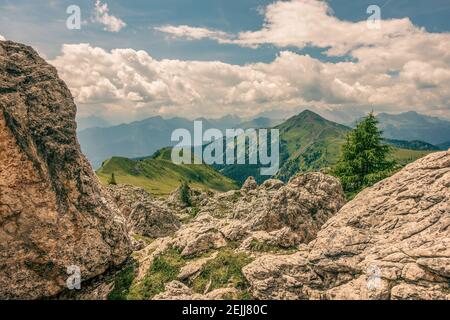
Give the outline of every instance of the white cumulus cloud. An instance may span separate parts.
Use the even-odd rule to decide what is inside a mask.
[[[114,16],[109,13],[109,8],[107,3],[103,3],[102,4],[100,0],[96,0],[95,7],[95,15],[93,21],[101,24],[105,26],[105,30],[111,32],[118,32],[127,25],[126,23],[119,18]]]
[[[144,51],[129,49],[116,49],[109,51],[86,44],[64,45],[60,55],[52,62],[57,68],[61,76],[68,84],[76,100],[81,115],[98,114],[112,120],[128,121],[152,115],[192,117],[206,115],[213,117],[232,113],[249,116],[273,109],[288,111],[310,106],[329,109],[358,108],[365,110],[382,107],[394,112],[413,110],[429,114],[449,116],[450,79],[448,54],[430,61],[431,52],[417,52],[403,58],[379,53],[379,57],[365,58],[364,53],[360,52],[362,60],[336,63],[324,62],[309,56],[283,50],[272,63],[254,63],[243,66],[214,61],[157,60]]]
[[[0,37],[0,41],[6,41],[6,40],[1,34]]]
[[[207,38],[218,41],[220,43],[226,43],[231,41],[231,35],[226,32],[208,29],[206,28],[192,27],[185,25],[176,26],[166,25],[167,26],[157,27],[155,29],[161,32],[168,34],[174,38],[185,38],[191,40],[198,40]]]
[[[342,21],[335,17],[326,2],[314,0],[277,1],[264,8],[265,22],[260,30],[244,32],[234,35],[222,31],[186,26],[163,26],[156,29],[171,36],[195,40],[210,38],[221,43],[233,43],[243,46],[257,47],[262,44],[271,44],[281,48],[291,46],[301,48],[311,46],[325,48],[329,56],[348,56],[353,58],[345,62],[325,62],[307,55],[284,50],[270,63],[255,63],[242,66],[213,61],[156,60],[148,52],[129,49],[117,49],[109,51],[87,44],[65,45],[61,53],[53,62],[72,91],[81,113],[96,114],[125,121],[156,114],[170,116],[177,115],[189,117],[207,115],[211,117],[232,113],[248,116],[271,110],[287,111],[309,106],[319,108],[333,109],[358,108],[362,110],[386,110],[397,112],[413,110],[434,115],[450,117],[450,33],[431,33],[414,25],[408,18],[382,21],[381,29],[368,29],[365,21],[358,22]],[[98,7],[107,14],[108,8],[97,1]]]

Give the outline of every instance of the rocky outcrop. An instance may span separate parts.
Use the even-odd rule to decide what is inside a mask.
[[[360,193],[355,199],[344,206],[339,213],[327,221],[318,234],[316,239],[293,254],[283,256],[264,255],[242,269],[251,286],[250,290],[255,297],[262,299],[450,299],[450,151],[432,154],[409,165],[393,176]]]
[[[210,300],[218,300],[223,299],[227,296],[232,296],[237,294],[237,290],[234,288],[221,288],[217,289],[205,294],[200,294],[196,293],[186,285],[178,281],[172,281],[165,286],[165,291],[155,296],[153,300]]]
[[[241,191],[245,192],[249,192],[249,191],[257,189],[258,185],[254,177],[250,177],[248,178],[247,178],[243,185],[241,189]]]
[[[250,178],[246,181],[247,187],[242,190],[235,190],[225,193],[208,196],[195,190],[190,190],[193,201],[196,205],[197,215],[191,219],[189,223],[183,225],[172,237],[172,246],[181,252],[182,257],[194,256],[213,249],[217,249],[227,246],[227,242],[242,242],[242,249],[246,250],[253,241],[266,242],[270,245],[291,248],[303,243],[311,241],[323,223],[343,206],[344,198],[342,187],[336,178],[319,173],[313,173],[295,176],[286,186],[280,180],[271,180],[260,186],[253,184],[254,179]],[[176,207],[178,190],[167,201],[169,207]],[[183,205],[179,211],[185,210]]]
[[[343,191],[338,181],[332,177],[319,173],[299,175],[286,184],[278,180],[270,180],[259,186],[249,179],[246,188],[223,193],[204,192],[193,189],[189,190],[191,206],[181,202],[180,190],[176,190],[169,198],[164,200],[153,198],[141,189],[129,186],[110,186],[109,190],[125,216],[132,220],[133,206],[139,203],[169,209],[184,221],[180,228],[172,233],[154,240],[140,247],[133,253],[134,271],[132,283],[128,292],[132,292],[132,298],[141,297],[157,299],[211,299],[250,298],[242,272],[242,267],[254,259],[270,252],[276,253],[275,257],[283,253],[296,251],[299,244],[309,242],[328,218],[335,214],[344,203]],[[126,293],[128,289],[114,288],[123,281],[119,280],[115,283],[103,283],[92,290],[93,297],[97,297],[99,292],[104,294],[105,288]],[[165,289],[161,292],[161,286],[146,292],[150,279],[159,279],[164,276]]]
[[[187,257],[197,255],[208,251],[212,249],[218,249],[226,246],[227,242],[218,229],[218,221],[215,219],[207,215],[202,215],[189,224],[185,225],[174,235],[172,244],[174,248],[178,249],[183,257]]]
[[[254,179],[248,178],[244,188],[239,191],[232,191],[215,196],[202,206],[199,215],[205,213],[218,218],[228,218],[228,223],[222,223],[221,231],[228,240],[241,240],[253,232],[262,231],[269,233],[283,230],[283,236],[279,237],[279,243],[283,246],[282,242],[290,241],[291,245],[295,246],[301,243],[306,243],[314,239],[321,226],[345,204],[344,194],[341,185],[336,178],[320,173],[309,173],[296,175],[286,185],[278,180],[268,180],[260,186],[254,184]]]
[[[108,189],[120,210],[126,218],[130,231],[135,234],[153,238],[164,237],[172,234],[179,229],[180,223],[177,217],[166,207],[158,203],[142,188],[125,185],[109,185]]]
[[[80,268],[82,280],[86,280],[102,273],[111,266],[122,263],[128,257],[130,242],[123,223],[116,208],[110,205],[85,157],[81,153],[77,140],[75,119],[76,107],[68,88],[58,77],[56,70],[42,59],[29,47],[7,41],[0,43],[0,298],[38,298],[54,296],[66,287],[66,279],[70,276],[66,273],[68,266],[76,266]]]

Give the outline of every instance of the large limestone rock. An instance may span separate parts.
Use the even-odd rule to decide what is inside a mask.
[[[67,267],[78,266],[81,270],[82,281],[103,273],[111,266],[122,263],[129,254],[129,240],[122,221],[115,208],[109,205],[91,168],[80,150],[76,137],[75,106],[71,94],[65,84],[58,78],[56,70],[42,59],[29,47],[8,41],[0,43],[0,298],[38,298],[54,296],[66,287]]]
[[[175,233],[172,244],[174,248],[180,250],[182,256],[185,257],[194,256],[208,251],[212,249],[218,249],[226,246],[227,242],[220,231],[218,229],[218,221],[208,215],[202,215],[190,223],[181,227],[180,230]]]
[[[450,151],[432,154],[409,165],[393,176],[360,193],[357,197],[342,208],[337,215],[328,220],[318,234],[316,239],[293,255],[283,256],[265,255],[244,268],[244,273],[251,285],[251,290],[255,297],[263,299],[450,299]]]
[[[279,235],[277,243],[282,246],[295,245],[309,242],[314,239],[321,226],[345,204],[344,194],[340,182],[334,177],[320,173],[308,173],[295,176],[286,184],[278,180],[268,180],[260,186],[255,186],[253,178],[249,178],[246,183],[246,187],[239,191],[232,191],[217,195],[211,199],[201,208],[200,213],[205,213],[218,218],[226,218],[230,220],[222,227],[221,231],[227,239],[234,241],[241,240],[252,232],[261,231],[271,233],[278,231]]]
[[[233,288],[221,288],[217,289],[205,294],[200,294],[196,293],[191,289],[184,284],[178,281],[172,281],[165,286],[165,291],[155,296],[152,300],[169,300],[173,301],[178,300],[219,300],[223,299],[228,296],[233,296],[237,295],[237,289]]]
[[[179,219],[172,213],[170,209],[154,200],[144,189],[127,185],[112,185],[107,188],[122,213],[126,218],[128,227],[132,233],[148,237],[155,238],[169,236],[179,229],[180,225]]]

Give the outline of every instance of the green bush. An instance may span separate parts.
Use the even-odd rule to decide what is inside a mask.
[[[135,265],[131,263],[131,265],[118,272],[115,277],[115,281],[113,290],[108,294],[108,300],[126,300],[129,293],[130,288],[134,280],[135,276]]]
[[[180,201],[187,206],[190,207],[192,206],[192,203],[190,195],[190,188],[188,184],[189,183],[183,182],[180,188]]]
[[[111,185],[117,185],[117,180],[116,182],[114,171],[111,175],[111,177],[108,181],[108,184]]]

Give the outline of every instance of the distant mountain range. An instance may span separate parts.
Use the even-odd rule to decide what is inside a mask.
[[[442,150],[446,150],[450,149],[450,141],[447,141],[447,142],[439,144],[438,147]]]
[[[297,115],[292,117],[285,121],[273,119],[268,117],[260,117],[246,121],[236,116],[228,116],[218,119],[210,119],[202,118],[205,130],[211,128],[216,128],[223,131],[228,128],[267,128],[278,127],[286,137],[282,146],[283,155],[288,158],[282,170],[281,176],[300,167],[306,169],[320,168],[324,159],[334,158],[337,150],[328,150],[339,147],[334,140],[342,140],[350,128],[328,120],[314,112],[307,110]],[[174,142],[170,141],[171,135],[175,129],[184,128],[193,132],[193,121],[183,118],[164,119],[158,116],[135,122],[108,127],[98,127],[82,130],[77,134],[83,153],[87,156],[94,168],[99,168],[103,161],[114,156],[133,158],[145,157],[152,154],[161,148],[173,146]],[[382,113],[377,116],[380,122],[380,127],[384,132],[384,136],[389,139],[388,143],[402,149],[427,150],[448,149],[450,138],[450,121],[418,114],[414,112],[408,112],[403,114],[393,115]],[[321,149],[326,154],[317,153],[318,144],[311,145],[311,138],[321,142]],[[302,153],[301,158],[313,156],[298,164],[298,158],[294,155]],[[90,119],[91,123],[102,122],[97,119]]]
[[[86,129],[93,128],[103,128],[111,126],[111,123],[104,119],[100,117],[96,116],[90,116],[86,117],[78,117],[76,118],[77,126],[77,131],[79,132]]]
[[[99,168],[104,160],[116,156],[131,158],[145,157],[152,154],[162,148],[176,145],[171,140],[171,134],[176,129],[183,128],[193,132],[193,121],[179,117],[167,119],[157,116],[140,121],[108,127],[95,127],[82,130],[78,132],[78,138],[83,152],[88,158],[94,168]],[[203,130],[214,128],[218,129],[224,132],[226,129],[239,128],[269,128],[283,121],[281,120],[275,120],[263,117],[257,118],[250,121],[244,121],[239,117],[230,115],[217,119],[211,119],[201,118],[195,119],[203,121]]]
[[[263,128],[271,128],[283,122],[283,120],[277,119],[273,119],[265,117],[259,117],[252,120],[246,121],[239,124],[239,128],[246,129],[252,128],[256,129]]]
[[[384,131],[384,135],[386,138],[402,140],[420,140],[434,145],[438,145],[448,143],[450,140],[450,122],[439,118],[423,115],[412,111],[394,115],[393,114],[381,113],[376,116],[380,123],[379,127]]]

